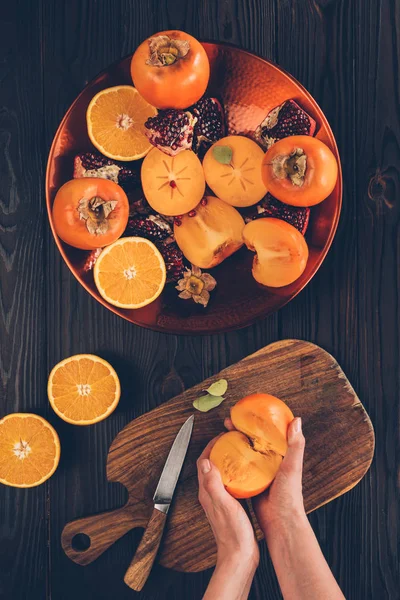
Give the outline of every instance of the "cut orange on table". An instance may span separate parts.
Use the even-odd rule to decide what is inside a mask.
[[[78,354],[65,359],[56,365],[51,371],[48,382],[48,397],[51,405],[57,415],[65,421],[77,425],[88,425],[96,423],[108,417],[114,410],[118,404],[120,397],[120,383],[116,372],[108,362],[97,356],[89,354]]]
[[[101,296],[111,304],[125,309],[136,309],[151,303],[161,294],[166,282],[166,269],[164,260],[161,254],[154,244],[146,239],[138,237],[126,237],[118,240],[104,249],[97,260],[94,269],[94,277],[96,285]]]
[[[94,146],[103,154],[112,159],[124,161],[132,161],[144,157],[152,146],[146,136],[144,124],[148,118],[157,114],[157,110],[145,101],[133,86],[115,86],[101,91],[95,95],[88,107],[86,117],[89,137]]]
[[[53,427],[44,419],[38,415],[27,413],[13,413],[0,420],[0,482],[6,485],[23,488],[34,487],[46,481],[54,472],[58,465],[60,457],[60,442],[57,434]]]

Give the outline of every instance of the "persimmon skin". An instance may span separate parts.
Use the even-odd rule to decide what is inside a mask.
[[[338,165],[335,156],[326,144],[316,138],[308,136],[289,136],[278,141],[266,152],[262,165],[262,178],[269,192],[280,201],[293,206],[313,206],[325,200],[332,192],[336,185],[338,174]],[[278,178],[273,162],[279,157],[291,155],[298,148],[302,149],[307,156],[307,166],[302,186],[294,185],[288,177]]]
[[[235,404],[231,410],[231,419],[234,427],[253,439],[253,444],[258,447],[262,446],[264,440],[264,447],[277,453],[284,457],[287,450],[287,431],[290,424],[295,417],[289,407],[281,400],[273,395],[262,393],[257,393],[245,397]]]
[[[225,434],[218,438],[210,453],[210,460],[220,471],[222,480],[228,492],[235,498],[249,498],[261,493],[271,485],[277,473],[283,458],[287,450],[287,430],[294,417],[293,413],[283,401],[269,394],[258,393],[247,396],[234,405],[231,410],[231,420],[236,429]]]
[[[131,75],[135,86],[144,99],[156,108],[163,109],[171,108],[180,109],[186,108],[197,102],[205,92],[208,84],[210,73],[210,67],[207,54],[201,43],[194,37],[184,32],[177,30],[169,30],[155,34],[143,42],[136,50],[131,61]],[[169,36],[172,40],[189,41],[190,49],[187,55],[177,60],[174,64],[166,66],[154,66],[145,63],[150,58],[149,47],[149,40],[158,36]]]
[[[95,249],[109,245],[121,237],[127,225],[129,213],[129,202],[125,192],[119,185],[109,179],[87,178],[73,179],[64,184],[57,192],[52,209],[53,222],[57,235],[65,242],[74,247],[85,250]],[[99,197],[106,202],[111,201],[117,201],[116,205],[107,218],[109,226],[107,232],[102,234],[96,234],[88,232],[86,221],[81,218],[78,208],[81,199],[89,199]]]

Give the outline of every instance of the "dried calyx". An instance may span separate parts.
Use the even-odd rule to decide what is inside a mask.
[[[148,65],[160,67],[167,67],[172,65],[180,59],[185,57],[188,53],[190,49],[190,43],[186,40],[177,40],[164,35],[160,35],[149,39],[149,58],[146,62]]]
[[[191,269],[186,269],[182,279],[178,283],[176,289],[180,292],[179,297],[183,299],[192,299],[196,303],[198,303],[206,307],[210,298],[210,292],[216,287],[216,281],[209,273],[204,273],[197,266],[191,265]]]
[[[273,171],[275,176],[280,179],[289,178],[293,185],[300,187],[303,185],[307,167],[307,156],[301,148],[295,148],[290,155],[279,155],[274,158],[272,162]]]
[[[104,201],[101,197],[96,196],[90,199],[83,198],[79,201],[78,210],[81,220],[85,220],[87,229],[89,233],[97,235],[105,234],[109,228],[109,222],[108,218],[117,205],[117,200]]]

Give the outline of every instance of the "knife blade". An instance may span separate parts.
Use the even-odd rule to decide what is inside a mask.
[[[188,418],[179,431],[175,439],[171,448],[158,483],[153,499],[155,508],[167,514],[170,506],[175,489],[186,454],[193,427],[194,419],[194,415]]]
[[[135,555],[123,579],[128,586],[137,591],[142,589],[149,575],[159,548],[168,512],[185,458],[193,429],[194,415],[192,415],[184,423],[177,434],[170,450],[153,497],[154,509]]]

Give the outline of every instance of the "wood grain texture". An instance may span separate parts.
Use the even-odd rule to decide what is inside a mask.
[[[44,207],[41,196],[44,190],[42,177],[45,161],[42,133],[42,66],[40,60],[41,20],[40,4],[37,10],[32,3],[25,6],[21,0],[1,6],[0,29],[0,416],[14,412],[34,412],[46,416],[47,409],[42,392],[46,380],[45,365],[45,330],[32,324],[43,322],[45,302],[44,286],[45,266],[43,249]],[[46,543],[48,531],[47,504],[49,483],[27,491],[2,487],[0,497],[0,598],[25,598],[27,593],[38,597],[46,593],[49,555]],[[26,99],[30,97],[35,98],[31,106]],[[27,56],[31,57],[31,65],[26,60]]]
[[[400,461],[399,414],[399,252],[398,248],[400,119],[398,105],[400,14],[396,0],[226,0],[222,2],[165,0],[19,0],[1,3],[0,24],[0,337],[1,376],[0,407],[2,414],[16,410],[34,410],[51,419],[61,437],[62,455],[59,470],[45,487],[28,491],[0,488],[0,600],[132,599],[133,593],[122,580],[142,533],[138,530],[122,538],[95,562],[84,569],[68,560],[59,544],[63,525],[80,514],[89,514],[125,504],[127,496],[123,486],[105,483],[107,449],[118,432],[131,420],[274,340],[291,337],[310,340],[329,350],[340,363],[372,417],[378,442],[371,470],[352,491],[311,514],[310,519],[328,561],[348,600],[398,600],[400,587],[398,538],[400,518],[398,468]],[[335,241],[325,263],[306,289],[279,313],[243,331],[210,337],[184,338],[150,333],[123,322],[100,306],[79,287],[60,258],[49,234],[43,194],[44,166],[52,137],[66,109],[88,81],[110,63],[133,51],[143,37],[169,27],[179,27],[204,39],[232,42],[277,62],[301,81],[321,105],[335,133],[341,155],[345,186],[342,215]],[[111,361],[121,377],[124,391],[119,410],[106,421],[89,428],[75,428],[60,421],[48,411],[45,387],[47,374],[56,361],[78,352],[96,352]],[[156,568],[138,599],[143,600],[201,600],[212,571],[189,575]],[[262,558],[251,593],[251,600],[277,600],[281,596],[265,546],[261,545]]]
[[[167,515],[155,508],[154,508],[134,557],[124,577],[124,582],[131,588],[136,591],[141,591],[149,576],[157,555],[166,523]]]
[[[374,432],[369,418],[343,372],[332,356],[314,344],[297,340],[286,340],[273,343],[188,390],[154,410],[133,421],[121,431],[111,445],[107,462],[107,476],[110,481],[118,481],[127,488],[129,496],[127,504],[124,508],[104,516],[84,518],[70,523],[63,530],[62,545],[68,556],[79,564],[87,564],[98,558],[100,549],[111,544],[127,530],[127,515],[131,512],[131,527],[151,525],[152,497],[169,451],[179,427],[193,411],[192,402],[217,379],[226,378],[229,386],[225,401],[219,408],[206,413],[196,413],[194,427],[183,470],[176,489],[160,554],[160,564],[177,570],[194,572],[206,569],[215,564],[216,552],[213,536],[205,515],[198,501],[196,460],[209,440],[223,431],[224,417],[228,416],[230,407],[249,393],[268,392],[287,402],[294,414],[302,417],[307,444],[304,463],[303,490],[306,511],[310,512],[354,487],[369,468],[374,451]],[[83,552],[76,552],[72,543],[74,536],[82,533],[90,536],[93,544]],[[254,522],[259,540],[263,535]],[[116,527],[111,526],[114,516]]]

